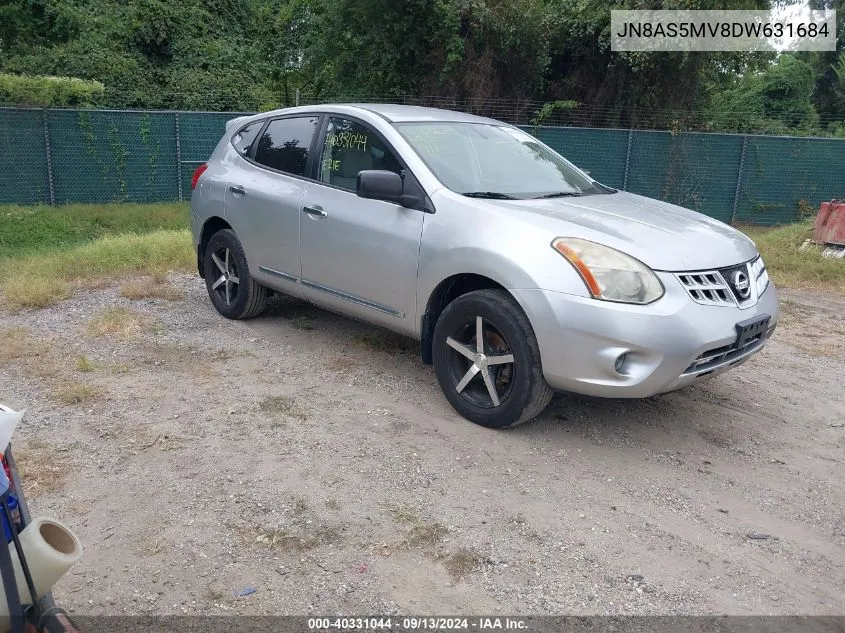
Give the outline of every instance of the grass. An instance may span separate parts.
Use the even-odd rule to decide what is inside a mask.
[[[44,205],[34,206],[0,205],[0,252],[13,250],[16,257],[80,245],[103,237],[134,233],[146,233],[161,230],[178,230],[187,228],[189,221],[189,205],[185,203],[161,203],[157,204],[103,204],[95,205],[77,204],[52,207]]]
[[[0,292],[4,306],[13,312],[50,306],[71,296],[78,287],[103,287],[122,281],[120,295],[131,299],[161,299],[174,301],[181,298],[180,291],[166,284],[166,274],[175,270],[191,271],[196,265],[188,228],[189,206],[186,202],[156,204],[125,204],[46,206],[27,207],[12,205],[0,205],[0,266],[15,273],[0,280]],[[812,233],[812,222],[804,222],[776,228],[738,227],[755,240],[776,286],[808,288],[845,295],[845,267],[842,260],[821,257],[819,249],[797,250]],[[415,350],[415,343],[409,339],[385,333],[358,333],[353,337],[356,345],[380,352],[399,353]],[[293,321],[294,328],[305,330],[314,328],[310,318],[300,318]]]
[[[74,405],[85,404],[95,400],[101,396],[101,392],[98,388],[83,382],[72,380],[59,385],[52,390],[51,396],[57,403],[65,405]]]
[[[409,547],[426,548],[436,545],[448,536],[449,532],[447,528],[439,523],[429,523],[421,522],[413,525],[407,535],[405,542]]]
[[[163,540],[159,538],[148,538],[140,544],[138,549],[139,553],[145,556],[154,556],[165,552],[167,548]]]
[[[483,557],[473,550],[462,548],[452,553],[446,557],[443,563],[450,576],[455,580],[461,580],[479,568],[483,561]]]
[[[22,327],[0,328],[0,339],[3,343],[0,347],[0,366],[4,365],[23,357],[31,353],[33,339],[31,331]]]
[[[147,275],[164,274],[172,270],[191,270],[196,264],[188,230],[162,230],[140,235],[129,234],[103,238],[71,248],[48,253],[24,256],[10,261],[0,260],[0,266],[10,266],[16,273],[0,282],[0,286],[8,307],[14,311],[26,308],[39,308],[54,304],[72,294],[74,283],[107,279],[131,275]]]
[[[95,367],[84,353],[78,357],[76,367],[77,371],[87,373],[95,371]]]
[[[183,298],[182,292],[167,283],[166,276],[158,274],[154,276],[131,280],[120,286],[120,295],[125,298],[132,300],[155,299],[161,299],[169,301],[177,301]]]
[[[107,308],[88,323],[88,334],[95,338],[107,336],[113,336],[120,340],[126,340],[135,336],[140,333],[151,329],[153,325],[152,319],[123,307]]]
[[[44,380],[53,378],[63,372],[59,351],[47,341],[37,337],[28,329],[20,327],[0,328],[0,367],[19,361],[25,374],[30,377]]]
[[[738,227],[756,243],[772,280],[777,287],[790,288],[806,288],[845,295],[845,260],[821,257],[821,248],[812,248],[805,251],[798,250],[804,241],[812,236],[813,226],[811,221],[774,228],[752,227]]]
[[[162,274],[172,270],[190,270],[195,264],[188,231],[158,231],[143,235],[127,235],[105,238],[74,248],[41,255],[26,256],[10,262],[0,261],[0,265],[14,266],[15,274],[0,282],[0,286],[8,307],[14,311],[26,308],[39,308],[48,306],[71,296],[75,282],[97,281],[106,278],[110,279],[130,274]]]
[[[286,552],[302,552],[326,545],[332,545],[338,543],[341,539],[340,529],[327,526],[321,526],[300,534],[293,533],[287,530],[278,528],[270,529],[259,527],[251,530],[243,528],[236,530],[246,542],[258,543],[268,547]]]
[[[26,498],[36,497],[43,493],[53,492],[63,487],[68,471],[68,459],[57,459],[52,447],[39,439],[33,439],[20,446],[16,446],[14,452],[15,460]]]
[[[388,509],[393,516],[394,520],[398,523],[417,524],[420,520],[418,514],[414,509],[408,506],[397,506]]]

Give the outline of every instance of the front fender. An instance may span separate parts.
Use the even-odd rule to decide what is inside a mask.
[[[473,274],[485,277],[509,290],[541,289],[588,297],[589,293],[579,274],[560,254],[551,247],[551,240],[544,235],[521,236],[517,239],[487,239],[483,242],[491,246],[454,245],[447,239],[438,239],[431,234],[429,224],[425,229],[425,238],[421,244],[417,288],[418,317],[422,316],[432,294],[441,282],[450,277],[460,274]]]

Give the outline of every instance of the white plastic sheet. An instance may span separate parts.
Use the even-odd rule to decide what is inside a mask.
[[[0,403],[0,452],[4,452],[8,445],[16,428],[24,416],[27,410],[17,412]]]

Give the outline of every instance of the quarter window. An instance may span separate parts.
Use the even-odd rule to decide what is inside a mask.
[[[365,170],[386,170],[401,173],[402,167],[391,150],[367,126],[351,120],[333,117],[329,119],[320,161],[319,178],[322,182],[352,191],[356,190],[358,172]]]
[[[255,154],[255,161],[270,168],[298,176],[305,176],[309,151],[319,121],[319,117],[297,117],[272,120],[258,142]]]
[[[232,144],[242,157],[247,155],[253,142],[263,126],[265,121],[261,120],[249,123],[240,129],[231,139]]]

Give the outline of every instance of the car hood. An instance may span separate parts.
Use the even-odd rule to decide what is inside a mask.
[[[754,243],[741,232],[720,221],[682,207],[627,192],[618,191],[612,194],[587,195],[582,197],[511,201],[484,201],[502,208],[507,206],[509,215],[518,209],[526,220],[549,229],[558,236],[578,237],[602,243],[632,255],[655,270],[670,271],[697,270],[730,266],[753,258],[758,253]]]

